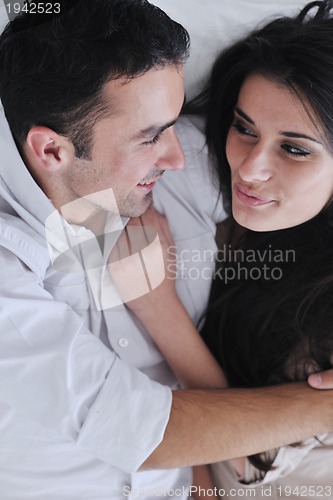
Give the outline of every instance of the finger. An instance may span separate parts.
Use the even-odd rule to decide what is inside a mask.
[[[152,206],[151,206],[147,212],[142,216],[144,223],[144,225],[152,227],[156,229],[159,234],[160,238],[163,242],[165,246],[169,246],[173,245],[173,239],[169,229],[168,221],[166,217],[160,213]]]
[[[149,226],[153,226],[152,222],[152,216],[148,213],[148,217],[146,214],[151,210],[150,207],[142,216],[130,219],[126,227],[127,229],[130,248],[131,254],[137,253],[148,245],[152,241],[151,232],[151,228],[148,228],[148,231],[146,231],[145,225]]]
[[[145,229],[142,224],[134,226],[128,228],[128,235],[131,253],[132,255],[142,250],[147,246],[149,245],[149,241],[146,235]]]
[[[141,217],[142,224],[147,226],[156,227],[158,224],[158,215],[160,215],[152,205],[148,208],[148,209]]]
[[[141,217],[136,217],[134,218],[130,218],[126,226],[126,227],[135,226],[141,226],[142,224],[142,222]]]
[[[130,247],[129,238],[127,232],[127,226],[122,232],[117,242],[118,254],[119,260],[123,259],[129,256],[130,254]]]
[[[119,244],[119,240],[122,236],[122,232],[118,231],[113,233],[112,234],[115,242],[114,243],[108,259],[108,261],[109,263],[118,261],[121,257],[120,256]]]
[[[109,263],[114,262],[120,260],[120,254],[118,246],[118,240],[112,249],[111,253],[110,253],[108,261]]]
[[[308,377],[308,382],[311,387],[319,389],[333,389],[333,369],[331,369],[326,371],[318,373],[313,374]]]
[[[142,226],[145,233],[145,236],[148,244],[152,243],[156,238],[156,233],[159,234],[160,230],[158,219],[159,214],[153,206],[151,205],[147,211],[141,216]]]

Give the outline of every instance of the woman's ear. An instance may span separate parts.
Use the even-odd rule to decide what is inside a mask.
[[[47,127],[37,126],[30,129],[25,143],[23,149],[24,153],[29,164],[34,170],[38,170],[42,169],[44,172],[55,172],[67,166],[72,163],[75,155],[74,145],[69,140]]]

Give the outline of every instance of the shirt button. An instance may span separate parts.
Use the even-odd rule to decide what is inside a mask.
[[[126,338],[121,338],[119,339],[118,340],[118,345],[123,348],[128,346],[129,342]]]

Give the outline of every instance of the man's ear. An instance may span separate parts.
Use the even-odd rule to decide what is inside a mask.
[[[70,164],[73,160],[75,153],[73,144],[69,140],[47,127],[37,126],[30,129],[24,147],[24,152],[30,164],[36,168],[40,168],[45,171],[51,172],[55,172],[64,167]]]

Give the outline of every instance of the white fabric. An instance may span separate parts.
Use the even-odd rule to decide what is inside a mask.
[[[0,1],[0,33],[4,28],[6,24],[7,24],[9,20],[5,5],[3,1]]]
[[[206,77],[217,54],[224,48],[259,24],[263,24],[267,21],[281,15],[288,15],[296,12],[308,2],[303,0],[182,0],[150,0],[174,19],[180,23],[188,30],[191,37],[191,55],[185,69],[185,85],[188,97],[192,97],[197,93]]]
[[[303,441],[301,446],[286,446],[279,449],[273,463],[273,470],[269,471],[263,478],[259,480],[259,474],[257,469],[247,462],[246,472],[243,480],[247,486],[241,484],[236,472],[228,462],[211,465],[216,485],[220,492],[222,498],[229,498],[235,490],[239,496],[235,498],[248,497],[263,499],[268,497],[273,500],[282,500],[302,498],[333,498],[333,482],[332,478],[333,462],[333,434],[319,435],[317,439],[313,437]]]
[[[171,491],[177,491],[174,498],[186,498],[192,475],[190,469],[143,472],[134,472],[161,441],[168,421],[171,404],[171,387],[176,387],[175,379],[153,342],[122,305],[101,312],[97,310],[83,269],[65,273],[51,266],[44,234],[44,222],[55,209],[30,176],[17,152],[2,111],[0,118],[0,270],[0,484],[1,498],[8,500],[109,499],[118,499],[129,494],[129,489],[141,498],[156,498],[158,492],[168,490],[167,498],[173,498]],[[156,206],[168,215],[179,251],[187,250],[186,259],[179,263],[182,274],[178,284],[180,293],[193,318],[197,319],[206,305],[216,249],[214,238],[215,227],[214,220],[220,220],[225,216],[220,202],[215,209],[218,196],[209,179],[202,134],[185,121],[179,124],[179,132],[186,140],[187,170],[177,173],[168,172],[155,190]],[[209,251],[208,262],[188,262],[192,252],[204,248]],[[192,268],[197,272],[191,280]]]

